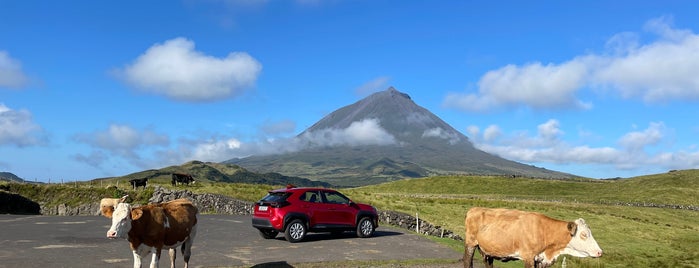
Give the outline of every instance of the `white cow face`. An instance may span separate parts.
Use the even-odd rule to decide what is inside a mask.
[[[112,224],[110,228],[107,233],[107,238],[127,238],[127,235],[131,228],[132,221],[131,214],[131,206],[127,203],[119,203],[115,208],[112,214]]]
[[[575,220],[577,227],[575,231],[571,240],[565,249],[563,253],[571,255],[577,257],[592,257],[594,258],[602,256],[602,250],[597,243],[593,236],[591,231],[589,227],[582,218]]]

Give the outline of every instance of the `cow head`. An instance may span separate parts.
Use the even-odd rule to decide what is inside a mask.
[[[592,257],[594,258],[602,256],[602,250],[595,240],[589,227],[582,218],[580,218],[568,224],[568,229],[571,233],[572,237],[566,248],[565,248],[563,253],[578,257]]]
[[[127,235],[131,228],[132,224],[132,220],[136,220],[140,218],[143,213],[141,209],[137,208],[132,208],[130,204],[126,203],[119,203],[114,210],[112,214],[112,224],[110,228],[107,233],[107,238],[127,238]]]
[[[103,198],[100,202],[100,211],[103,216],[111,219],[115,208],[118,203],[123,203],[128,197],[128,195],[124,195],[123,197],[119,199],[107,198]]]

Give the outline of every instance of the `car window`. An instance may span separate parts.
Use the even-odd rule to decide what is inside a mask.
[[[305,192],[302,196],[301,194],[300,200],[308,202],[316,203],[317,202],[321,202],[321,198],[319,197],[317,192],[313,191],[307,191],[309,192]]]
[[[264,197],[263,198],[261,201],[270,202],[279,202],[287,200],[285,199],[291,194],[284,192],[270,192]]]
[[[349,203],[349,199],[343,195],[338,192],[324,192],[325,198],[325,202],[327,203],[340,204],[345,204]]]

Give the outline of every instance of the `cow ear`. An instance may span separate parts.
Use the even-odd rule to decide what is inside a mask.
[[[130,195],[125,195],[117,202],[122,203],[124,203],[129,196]]]
[[[104,208],[102,212],[103,216],[110,219],[112,218],[113,210],[114,212],[114,207],[112,206],[108,206]]]
[[[577,231],[577,227],[578,227],[576,223],[574,222],[568,222],[567,227],[569,231],[571,236],[575,236],[575,235]]]
[[[136,208],[134,210],[133,208],[131,212],[132,220],[136,220],[140,218],[143,214],[143,213],[142,209]]]

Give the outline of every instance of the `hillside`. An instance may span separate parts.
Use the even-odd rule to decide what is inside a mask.
[[[410,96],[391,87],[384,91],[375,93],[353,104],[341,108],[326,116],[296,137],[296,142],[307,145],[301,150],[284,154],[251,156],[246,158],[228,160],[223,163],[234,163],[256,172],[273,172],[330,182],[335,185],[350,186],[366,185],[407,178],[452,174],[519,176],[541,178],[572,178],[576,176],[520,163],[502,158],[476,149],[467,137],[426,109],[416,104]],[[373,134],[358,140],[351,134],[357,134],[360,129]]]
[[[0,181],[19,182],[23,182],[25,181],[21,178],[12,173],[8,172],[0,172]]]
[[[510,178],[499,176],[443,176],[404,180],[346,190],[346,194],[360,202],[368,202],[382,209],[401,211],[410,215],[419,214],[421,219],[442,226],[460,235],[464,234],[464,217],[468,209],[475,206],[506,208],[540,212],[557,219],[572,220],[582,217],[589,224],[595,238],[604,251],[604,256],[598,259],[567,257],[567,267],[699,267],[699,224],[696,220],[699,216],[699,170],[683,170],[617,180],[597,180],[587,179],[553,180],[518,178]],[[517,261],[505,263],[495,261],[496,267],[522,267],[522,263]],[[454,242],[453,246],[458,250],[463,251],[463,242]],[[562,256],[554,267],[561,267]]]
[[[145,178],[149,178],[160,183],[170,183],[172,173],[182,173],[192,175],[196,181],[205,182],[244,183],[256,184],[279,185],[293,184],[299,186],[315,186],[330,187],[331,184],[319,181],[314,181],[307,179],[298,177],[288,176],[273,172],[263,173],[262,174],[249,171],[237,165],[196,161],[192,161],[181,165],[167,167],[160,169],[152,169],[134,173],[119,177],[111,178],[103,178],[97,180],[104,180],[121,179],[125,180]]]

